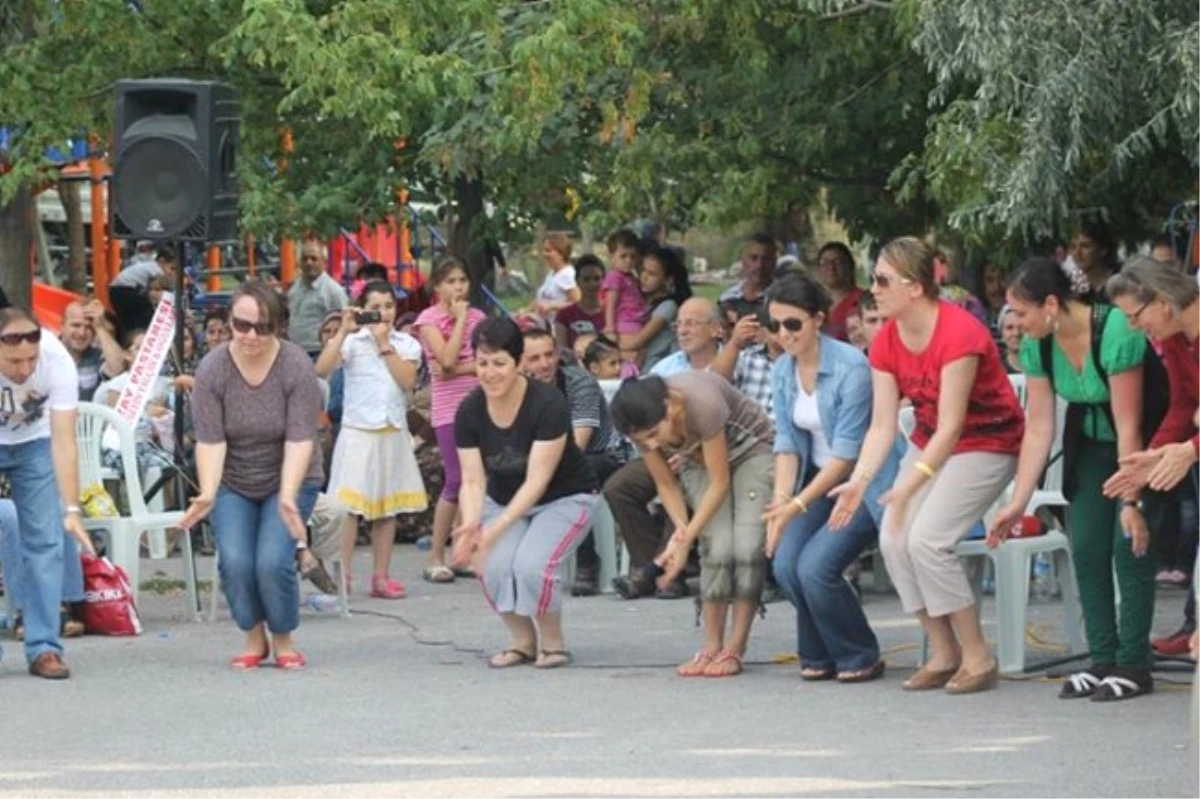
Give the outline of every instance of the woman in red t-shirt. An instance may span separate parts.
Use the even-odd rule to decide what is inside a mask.
[[[894,486],[879,501],[886,505],[880,536],[880,548],[905,610],[916,615],[931,643],[931,657],[903,686],[910,691],[944,688],[951,693],[971,693],[995,687],[999,669],[982,634],[974,595],[954,548],[980,520],[1014,475],[1024,427],[1022,411],[988,329],[963,308],[938,300],[933,248],[919,239],[904,236],[882,249],[873,276],[872,291],[881,314],[888,319],[870,348],[874,395],[872,423],[852,478],[835,491],[840,495],[830,521],[835,528],[847,523],[861,504],[865,489],[894,446],[901,397],[911,400],[916,422]]]

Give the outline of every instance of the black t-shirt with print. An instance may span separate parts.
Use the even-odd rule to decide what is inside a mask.
[[[530,452],[535,441],[551,441],[566,435],[566,448],[543,497],[536,504],[544,504],[572,494],[597,492],[599,488],[595,473],[574,442],[570,416],[566,400],[555,386],[529,380],[527,390],[512,427],[498,428],[489,417],[482,389],[476,388],[462,401],[455,417],[455,438],[458,449],[479,449],[487,477],[487,495],[498,504],[507,505],[525,480]]]

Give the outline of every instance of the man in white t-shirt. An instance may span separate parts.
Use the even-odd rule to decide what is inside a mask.
[[[79,494],[78,459],[75,423],[79,383],[74,362],[64,345],[54,336],[44,334],[34,319],[24,310],[9,308],[0,311],[0,472],[8,476],[19,519],[20,550],[24,566],[25,586],[24,607],[26,656],[31,674],[48,679],[66,679],[70,673],[62,659],[59,635],[63,572],[63,532],[72,535],[86,551],[93,551],[77,505]]]

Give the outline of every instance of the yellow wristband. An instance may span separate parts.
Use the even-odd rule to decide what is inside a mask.
[[[806,514],[809,509],[807,505],[804,501],[801,496],[797,495],[791,500],[799,509],[802,514]]]
[[[916,461],[913,465],[915,469],[924,475],[928,478],[933,478],[937,472],[929,465],[922,461]]]

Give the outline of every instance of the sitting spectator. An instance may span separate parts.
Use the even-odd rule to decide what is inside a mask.
[[[867,352],[882,327],[884,320],[879,311],[873,295],[869,292],[863,292],[859,298],[857,315],[850,318],[858,320],[856,334],[851,330],[852,325],[848,322],[848,334],[850,338],[850,343],[863,352]]]
[[[585,369],[597,380],[613,380],[620,379],[621,375],[622,362],[620,349],[616,343],[606,337],[598,337],[589,344],[582,355],[581,361]]]
[[[638,277],[642,256],[640,240],[631,230],[618,230],[609,236],[607,243],[610,261],[610,270],[604,278],[603,285],[604,322],[603,333],[618,342],[624,359],[636,364],[641,362],[641,352],[636,346],[644,324],[647,311],[647,305],[641,291],[640,281]]]
[[[596,379],[578,367],[561,365],[552,338],[545,331],[531,330],[524,333],[522,369],[528,377],[536,381],[556,386],[566,399],[570,416],[573,440],[591,466],[601,485],[623,464],[623,440],[612,426],[607,403]],[[576,596],[590,596],[597,592],[599,558],[595,548],[594,535],[589,531],[577,550],[576,577],[571,593]]]
[[[692,295],[687,269],[678,251],[673,248],[656,247],[649,250],[642,259],[640,275],[640,286],[647,305],[647,314],[640,333],[629,342],[632,348],[642,352],[641,367],[644,372],[650,370],[660,361],[675,350],[676,344],[673,328],[680,308]]]
[[[567,400],[557,388],[521,375],[524,339],[518,327],[509,319],[497,318],[479,324],[472,341],[480,384],[459,406],[455,422],[455,436],[463,472],[461,503],[462,523],[456,533],[456,553],[470,553],[470,565],[481,578],[487,602],[501,617],[513,638],[509,647],[489,660],[492,668],[506,668],[531,663],[540,669],[567,666],[572,659],[563,639],[560,588],[569,558],[589,525],[599,486],[590,464],[575,443]]]
[[[598,335],[604,327],[605,310],[601,300],[601,288],[605,275],[604,265],[595,255],[587,254],[576,260],[575,271],[579,294],[579,300],[565,307],[555,315],[553,327],[555,339],[559,346],[573,349],[577,338],[582,335]]]
[[[854,258],[848,246],[840,242],[828,242],[822,246],[818,254],[816,277],[829,294],[832,304],[822,332],[831,337],[843,341],[848,341],[847,320],[858,311],[858,301],[866,293],[856,286]]]
[[[719,296],[719,302],[723,315],[732,323],[745,316],[757,313],[763,309],[765,294],[775,276],[778,254],[778,248],[773,237],[765,233],[757,233],[746,240],[741,261],[741,280]]]
[[[775,337],[759,323],[759,315],[742,316],[734,325],[727,344],[712,363],[712,371],[726,378],[740,391],[758,404],[771,419],[773,394],[771,387],[771,373],[775,362],[781,351]]]
[[[204,323],[204,336],[205,352],[211,351],[221,344],[226,343],[232,338],[232,332],[230,326],[228,309],[221,307],[216,307],[206,312]]]
[[[79,400],[86,402],[92,401],[97,388],[103,380],[116,376],[125,369],[125,353],[116,339],[114,333],[114,327],[105,316],[104,308],[98,300],[85,303],[73,302],[64,309],[60,339],[76,364],[79,380]]]
[[[153,469],[169,469],[173,467],[173,459],[161,446],[161,430],[171,429],[173,414],[169,407],[171,399],[172,381],[170,377],[160,375],[153,380],[144,410],[134,425],[134,430],[139,474],[144,478]],[[130,368],[98,387],[93,401],[115,408],[121,395],[127,388],[131,375],[131,369],[145,341],[145,330],[134,330],[129,333],[126,359]],[[121,455],[114,439],[112,446],[104,445],[103,456],[106,466],[119,472],[122,468]]]
[[[576,282],[576,269],[571,262],[572,245],[568,236],[564,233],[551,233],[544,238],[542,244],[542,256],[547,268],[547,273],[532,302],[525,310],[543,317],[548,322],[553,323],[557,313],[581,299],[581,291]]]
[[[772,424],[761,408],[716,375],[694,370],[665,379],[655,376],[625,382],[611,402],[614,425],[635,442],[676,531],[655,562],[663,570],[657,581],[662,588],[681,578],[693,543],[702,538],[700,586],[704,633],[704,647],[677,671],[680,676],[726,677],[740,674],[753,619],[759,604],[766,574],[764,516],[772,486]],[[683,460],[677,478],[667,459],[676,456]],[[728,636],[724,633],[732,604],[732,629]],[[696,513],[688,513],[688,502]]]
[[[1078,268],[1087,276],[1097,301],[1107,303],[1106,282],[1109,277],[1119,272],[1121,268],[1117,241],[1110,227],[1098,217],[1090,217],[1081,221],[1070,242],[1070,257]]]
[[[1010,375],[1023,373],[1020,357],[1020,351],[1023,335],[1020,324],[1009,306],[1005,305],[997,317],[997,326],[1000,334],[1003,356],[1002,360],[1006,371]]]
[[[373,565],[371,596],[399,600],[407,595],[403,584],[388,577],[395,540],[395,515],[425,511],[427,500],[407,423],[406,393],[414,390],[422,349],[413,337],[394,331],[395,300],[389,284],[378,281],[367,284],[360,295],[357,308],[347,308],[337,335],[328,343],[316,364],[317,375],[324,376],[345,365],[345,404],[342,425],[333,457],[328,491],[356,516],[371,522]],[[344,532],[343,563],[349,572],[357,531],[357,521],[350,517]]]

